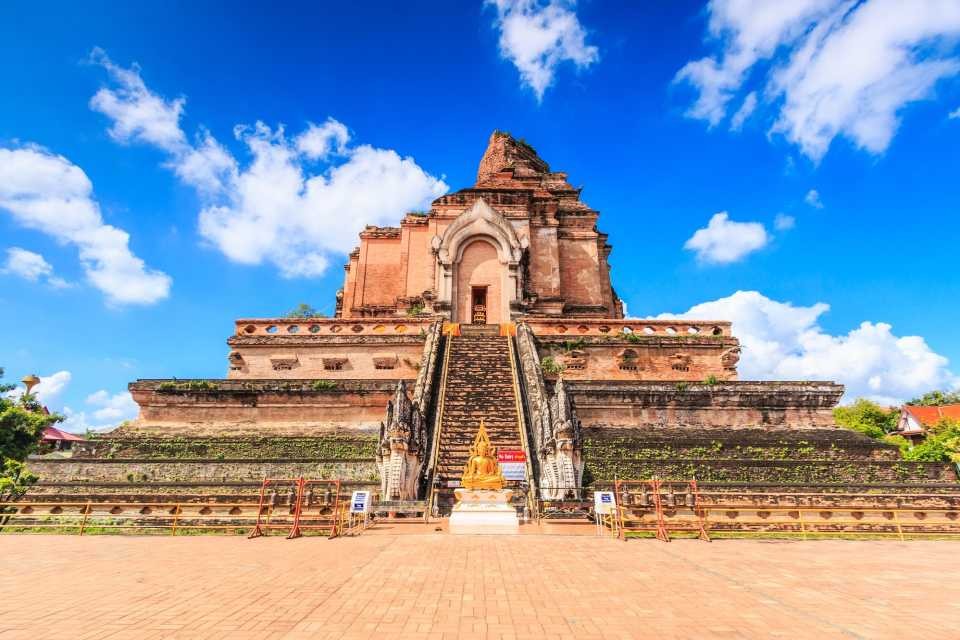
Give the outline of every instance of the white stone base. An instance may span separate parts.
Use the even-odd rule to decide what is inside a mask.
[[[449,524],[450,534],[519,534],[519,522],[515,508],[509,504],[513,490],[475,490],[459,488],[454,491],[458,501],[453,508]]]

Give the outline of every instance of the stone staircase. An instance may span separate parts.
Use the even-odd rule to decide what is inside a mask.
[[[441,513],[447,512],[453,503],[453,489],[448,486],[450,482],[460,480],[481,419],[483,419],[492,444],[499,449],[522,449],[510,357],[509,338],[498,336],[499,328],[495,325],[461,325],[461,336],[451,337],[441,424],[438,454],[434,475],[437,488],[437,502]]]

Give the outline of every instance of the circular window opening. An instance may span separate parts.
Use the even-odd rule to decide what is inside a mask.
[[[677,332],[676,328],[672,327],[667,327],[665,331],[666,331],[667,334],[671,335],[675,335],[678,333]]]
[[[404,333],[408,330],[407,329],[406,325],[395,325],[394,329],[396,333]]]
[[[692,335],[699,334],[700,332],[700,328],[696,326],[692,326],[688,327],[687,332]]]
[[[605,334],[610,332],[610,328],[611,327],[603,325],[605,326],[600,326],[598,330],[600,332]]]
[[[558,333],[562,334],[567,332],[567,327],[563,325],[558,325],[556,329],[557,333]]]
[[[373,327],[372,331],[375,333],[384,333],[386,329],[387,328],[383,325],[377,325]]]
[[[723,333],[722,327],[714,326],[711,331],[712,335],[717,336],[721,336]]]
[[[632,327],[626,326],[622,327],[622,332],[625,334],[631,334],[634,332],[633,331]]]
[[[292,325],[287,328],[288,332],[292,334],[298,333],[300,331],[300,327],[297,325]]]
[[[311,333],[318,333],[321,329],[319,325],[314,324],[309,327],[308,331]]]
[[[269,325],[265,330],[268,334],[273,334],[277,333],[278,329],[278,327],[274,325]]]
[[[648,326],[643,329],[643,333],[647,335],[651,335],[655,333],[655,329],[651,326]]]
[[[255,333],[256,329],[255,325],[250,324],[243,328],[243,331],[249,334]]]
[[[343,327],[339,325],[334,325],[330,327],[330,332],[334,333],[338,333],[341,332]]]
[[[351,327],[351,329],[354,333],[358,333],[362,332],[364,328],[362,325],[356,324]]]

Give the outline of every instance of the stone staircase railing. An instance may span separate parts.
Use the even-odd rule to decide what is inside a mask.
[[[420,367],[411,398],[408,394],[406,382],[401,380],[397,384],[393,399],[388,403],[385,422],[381,423],[377,463],[381,478],[381,494],[385,500],[416,500],[426,468],[426,457],[432,448],[434,428],[431,422],[435,386],[437,381],[437,370],[442,338],[441,333],[442,321],[435,321],[427,331]]]
[[[531,449],[535,452],[541,495],[544,499],[561,499],[565,490],[558,487],[581,487],[584,464],[582,454],[583,440],[580,422],[575,413],[563,377],[557,381],[552,398],[547,390],[533,332],[526,322],[517,325],[517,343],[521,377],[523,382],[523,395],[532,436]]]

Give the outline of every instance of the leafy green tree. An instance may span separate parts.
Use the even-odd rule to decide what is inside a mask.
[[[877,439],[882,438],[887,434],[895,430],[899,419],[899,411],[895,409],[886,409],[868,399],[860,398],[850,405],[837,407],[833,410],[834,418],[839,425]]]
[[[929,428],[925,440],[914,446],[901,447],[904,459],[912,461],[943,462],[951,462],[960,463],[960,421],[948,419],[941,419],[937,424]]]
[[[0,472],[0,503],[13,501],[21,497],[28,487],[37,481],[37,477],[28,471],[24,462],[19,461],[8,458],[4,460]],[[4,524],[3,509],[0,506],[0,524]]]
[[[960,404],[960,391],[946,392],[938,390],[934,390],[926,393],[921,396],[910,401],[908,404],[912,405],[927,406],[938,406],[950,404]]]
[[[36,478],[25,469],[24,460],[38,448],[41,436],[45,428],[63,419],[62,416],[46,413],[34,396],[25,393],[18,399],[8,396],[9,392],[14,389],[14,385],[0,384],[0,502],[17,499]],[[4,372],[0,367],[0,379]]]
[[[290,318],[321,318],[326,316],[310,305],[305,303],[300,303],[297,307],[285,314],[285,317]]]

